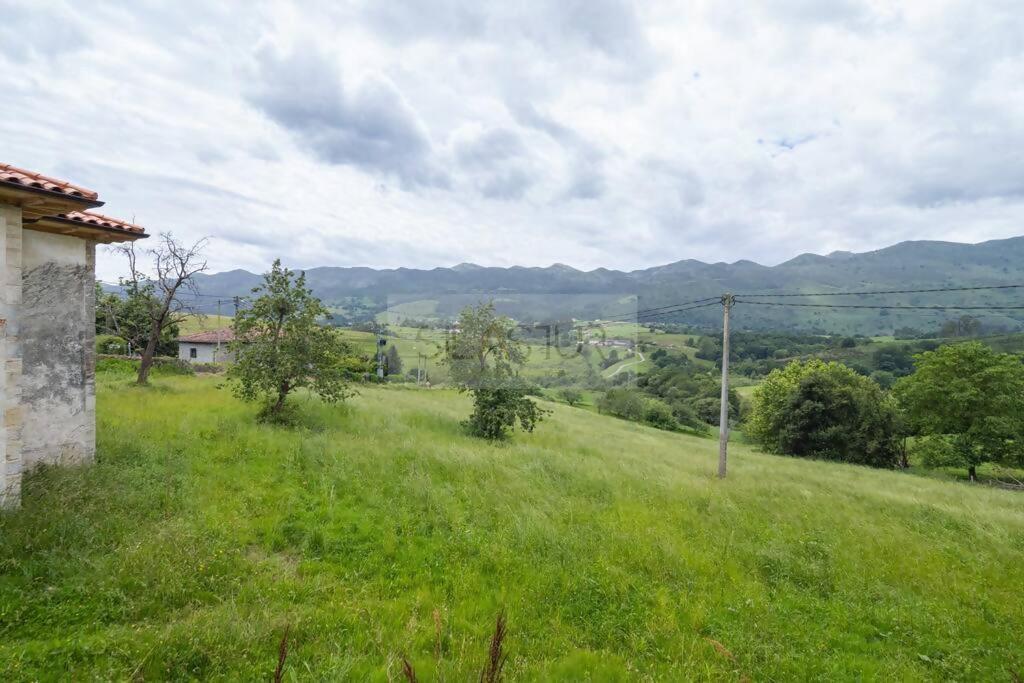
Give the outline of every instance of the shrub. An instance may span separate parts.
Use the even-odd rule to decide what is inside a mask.
[[[570,387],[568,387],[561,390],[560,395],[563,400],[569,405],[574,407],[582,401],[583,397],[582,393],[577,389]]]
[[[470,434],[492,440],[502,439],[507,435],[507,431],[514,428],[517,420],[524,431],[531,432],[547,411],[541,408],[527,397],[527,386],[513,381],[504,384],[488,387],[478,387],[473,391],[474,403],[474,410],[469,419],[464,423]]]
[[[826,363],[816,359],[802,363],[797,361],[771,373],[755,391],[754,404],[746,432],[769,452],[863,464],[879,467],[896,467],[900,460],[898,416],[893,402],[876,383],[839,363]]]
[[[119,355],[127,353],[127,341],[118,336],[106,334],[97,334],[95,341],[95,353],[100,354]]]
[[[648,396],[638,391],[625,388],[614,388],[607,391],[597,402],[599,411],[632,421],[645,423],[658,428],[673,431],[678,429],[680,425],[674,414],[673,408],[663,401]]]
[[[98,355],[96,362],[96,372],[111,375],[128,375],[137,374],[140,362],[139,358],[133,358],[122,356]],[[153,376],[194,375],[194,369],[189,363],[178,358],[164,357],[155,357],[153,365]]]

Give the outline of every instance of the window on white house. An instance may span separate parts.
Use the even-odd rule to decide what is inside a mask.
[[[195,347],[191,347],[189,352],[191,360],[197,358],[197,348]]]

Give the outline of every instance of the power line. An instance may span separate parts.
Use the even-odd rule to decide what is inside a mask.
[[[638,321],[645,320],[661,316],[693,310],[721,304],[721,297],[714,297],[715,300],[698,305],[689,306],[685,308],[667,311],[660,313],[654,313],[637,318]]]
[[[619,319],[623,319],[628,320],[649,312],[661,311],[666,309],[693,304],[697,304],[705,302],[720,302],[721,296],[714,296],[691,301],[681,302],[653,308],[639,310],[633,313],[607,317],[602,320],[615,321]]]
[[[229,294],[218,294],[194,292],[190,292],[190,297],[195,297],[216,298],[226,302],[233,301],[237,295]],[[102,284],[114,287],[124,287],[127,283],[117,283],[108,281],[96,280]],[[248,297],[244,296],[237,297],[243,300],[248,300]]]
[[[942,306],[910,306],[879,304],[831,303],[792,303],[785,301],[751,301],[743,299],[736,299],[736,303],[744,303],[759,306],[790,306],[804,308],[864,308],[877,309],[920,310],[1024,310],[1024,306],[958,306],[954,305]]]
[[[825,296],[863,296],[876,295],[899,294],[931,293],[940,292],[971,291],[1009,289],[1017,289],[1024,288],[1024,284],[1011,284],[1009,285],[999,285],[914,289],[865,291],[832,292],[796,293],[752,293],[736,294],[737,297],[802,297]]]

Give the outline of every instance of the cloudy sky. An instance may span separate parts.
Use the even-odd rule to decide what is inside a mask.
[[[768,2],[567,0],[486,3],[479,0],[376,0],[318,3],[58,2],[0,0],[0,160],[65,178],[99,191],[107,213],[191,240],[209,234],[211,269],[263,269],[277,255],[293,266],[344,265],[431,267],[464,262],[634,269],[689,258],[774,264],[804,251],[869,250],[907,239],[974,241],[1024,234],[1024,11],[1019,0],[890,2],[774,0]],[[110,255],[100,259],[100,276],[116,277],[120,264]]]

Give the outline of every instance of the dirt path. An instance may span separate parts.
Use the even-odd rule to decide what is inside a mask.
[[[605,377],[609,379],[613,377],[621,371],[627,368],[631,367],[640,363],[644,362],[645,359],[641,351],[637,353],[639,360],[627,364],[621,365],[617,368],[610,374]]]

